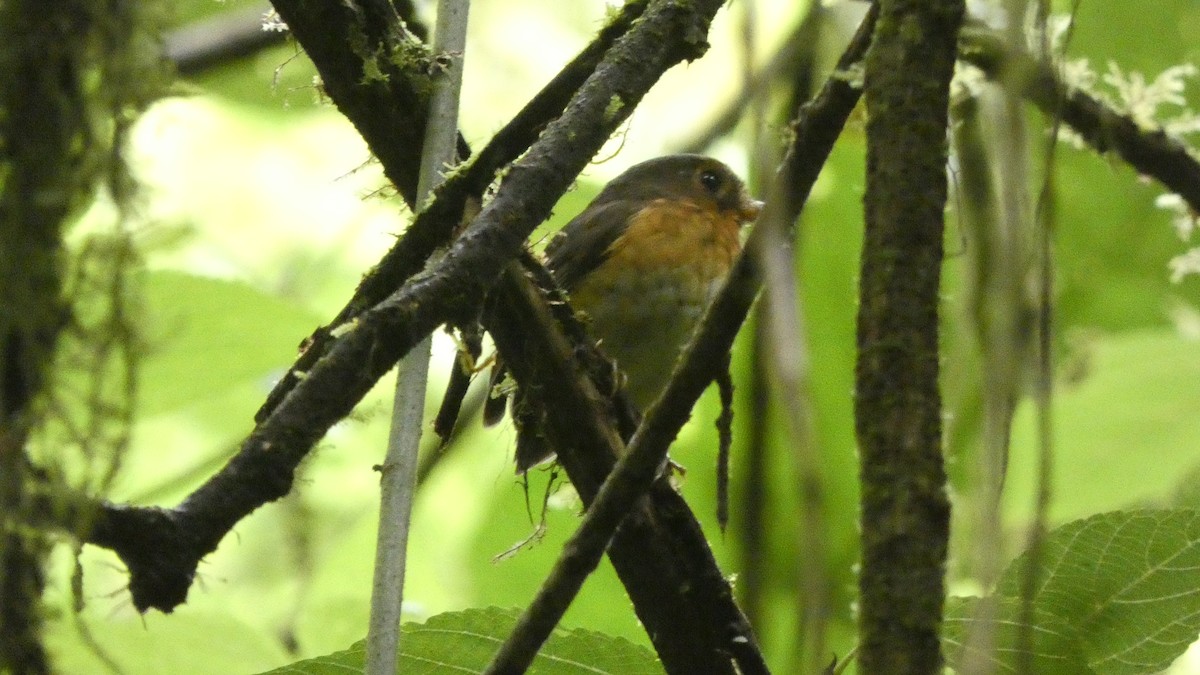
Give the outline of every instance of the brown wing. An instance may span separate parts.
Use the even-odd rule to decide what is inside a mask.
[[[574,289],[580,280],[606,260],[610,253],[610,247],[624,232],[631,217],[645,204],[641,201],[627,200],[615,200],[602,203],[595,202],[568,223],[546,248],[547,265],[560,285],[567,290]]]
[[[609,246],[625,231],[625,223],[637,210],[637,203],[630,201],[603,201],[603,194],[566,225],[547,247],[548,266],[561,286],[569,291],[580,280],[607,259]],[[491,391],[506,373],[502,360],[498,356],[489,381],[489,396],[485,400],[483,417],[485,426],[491,426],[502,420],[507,407],[508,395],[493,396]]]

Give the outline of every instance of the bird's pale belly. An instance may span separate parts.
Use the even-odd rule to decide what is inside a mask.
[[[572,305],[583,312],[591,335],[598,340],[601,350],[616,361],[627,377],[626,386],[632,401],[643,411],[659,395],[669,379],[678,357],[691,338],[706,307],[722,281],[721,271],[705,265],[708,269],[690,267],[659,270],[607,279],[602,273],[586,281],[571,297]]]

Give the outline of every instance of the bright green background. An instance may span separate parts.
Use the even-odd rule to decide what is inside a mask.
[[[353,130],[332,108],[315,103],[311,66],[289,44],[179,86],[181,95],[156,105],[138,127],[132,153],[148,194],[140,213],[145,220],[142,328],[146,336],[134,439],[110,498],[142,504],[172,505],[229,457],[273,381],[290,362],[301,339],[338,309],[358,279],[406,225],[407,215],[397,202],[374,194],[385,184]],[[1200,359],[1195,334],[1200,278],[1170,285],[1166,261],[1186,249],[1153,201],[1161,190],[1112,159],[1061,147],[1056,172],[1056,356],[1063,369],[1054,406],[1056,467],[1052,525],[1123,506],[1168,503],[1200,466]],[[365,634],[376,522],[376,475],[387,426],[388,398],[378,390],[330,434],[304,466],[292,495],[247,517],[202,566],[187,603],[168,616],[133,612],[119,563],[105,552],[86,548],[83,625],[126,673],[251,673],[347,648]],[[804,216],[798,276],[807,324],[814,422],[825,502],[824,553],[799,549],[796,470],[777,414],[769,417],[769,454],[768,511],[767,610],[758,631],[776,672],[794,672],[799,560],[818,555],[835,587],[829,651],[844,656],[852,645],[857,477],[852,421],[854,318],[863,182],[862,119],[852,121],[820,180]],[[485,431],[472,419],[459,443],[425,484],[416,506],[405,602],[413,620],[468,607],[525,605],[577,521],[579,504],[563,489],[551,499],[545,539],[498,563],[491,559],[532,533],[523,490],[508,465],[514,434],[509,422]],[[478,146],[587,41],[604,19],[604,3],[525,2],[476,2],[468,45],[463,127],[467,139]],[[603,181],[636,161],[676,149],[735,95],[739,75],[741,6],[736,2],[717,18],[708,56],[669,74],[556,211],[558,223],[578,210]],[[1072,49],[1102,72],[1108,59],[1152,77],[1164,68],[1199,56],[1200,7],[1190,0],[1167,0],[1149,10],[1135,2],[1083,2]],[[723,536],[716,527],[713,490],[716,402],[710,391],[672,452],[689,469],[683,487],[727,574],[741,573],[739,505],[746,492],[738,450],[750,424],[743,395],[735,425],[732,526]],[[564,622],[649,644],[607,562],[573,606]],[[1007,558],[1018,553],[1032,492],[1035,443],[1032,409],[1018,411],[1007,495]],[[100,666],[65,611],[48,628],[63,673],[97,672]],[[797,11],[790,2],[756,2],[756,53],[760,62],[792,27]],[[963,259],[951,213],[944,301],[948,345],[962,332],[958,278]],[[973,544],[970,521],[955,520],[952,591],[976,592],[966,562]],[[949,450],[957,504],[969,503],[972,438]],[[746,127],[711,150],[745,174],[750,165]],[[54,607],[69,607],[70,554],[64,546],[47,596]],[[440,395],[454,343],[438,334],[429,406]],[[180,21],[248,3],[180,2]],[[748,340],[735,349],[735,376],[744,394],[748,388]],[[945,365],[948,375],[974,367],[956,352]],[[547,477],[539,472],[528,490],[536,503]],[[101,223],[109,214],[99,207],[90,218]]]

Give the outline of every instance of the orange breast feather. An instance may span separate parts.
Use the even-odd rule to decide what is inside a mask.
[[[615,358],[628,376],[628,387],[635,403],[644,408],[666,382],[680,350],[686,344],[706,306],[730,268],[740,248],[738,219],[732,214],[724,214],[686,202],[658,200],[636,214],[627,230],[610,245],[606,259],[570,291],[572,305],[586,313],[590,331],[607,354]]]
[[[693,203],[670,200],[655,200],[637,213],[624,233],[613,242],[609,249],[609,258],[602,267],[611,267],[614,271],[623,269],[664,270],[691,268],[698,276],[709,279],[724,276],[740,249],[739,224],[735,216],[699,206]]]

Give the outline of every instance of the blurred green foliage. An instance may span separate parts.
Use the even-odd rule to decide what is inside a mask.
[[[188,95],[160,103],[140,124],[133,149],[151,228],[144,240],[144,354],[135,438],[111,497],[138,503],[172,505],[229,457],[274,378],[289,365],[302,338],[333,314],[406,223],[406,210],[388,192],[360,139],[335,110],[319,102],[310,63],[289,44],[227,65],[179,88]],[[1200,462],[1198,349],[1186,319],[1200,308],[1200,279],[1170,284],[1166,262],[1185,248],[1153,201],[1161,190],[1111,159],[1061,146],[1055,164],[1055,298],[1057,381],[1053,525],[1124,505],[1165,504]],[[375,528],[376,475],[386,433],[389,381],[332,431],[303,468],[292,495],[251,515],[204,563],[188,602],[170,616],[136,616],[124,591],[124,574],[110,554],[88,548],[81,555],[86,606],[77,623],[70,615],[70,555],[60,554],[49,599],[61,612],[49,631],[62,672],[100,672],[104,666],[76,624],[127,674],[254,672],[345,649],[365,634]],[[671,453],[688,471],[681,488],[705,527],[723,570],[738,576],[743,535],[738,507],[745,463],[738,453],[751,425],[769,423],[767,495],[766,602],[759,635],[776,672],[796,672],[800,559],[816,557],[830,582],[828,651],[843,657],[853,647],[858,477],[852,398],[864,145],[861,119],[847,128],[801,219],[796,270],[807,326],[814,441],[821,457],[825,551],[801,550],[798,474],[777,407],[763,420],[751,419],[744,394],[736,405],[731,528],[723,535],[715,525],[715,394],[705,395]],[[577,522],[580,505],[558,478],[544,514],[545,535],[494,561],[536,532],[549,473],[535,470],[527,487],[511,474],[512,424],[484,430],[472,419],[422,488],[415,511],[405,609],[414,620],[474,606],[524,607]],[[581,47],[603,19],[604,3],[595,1],[584,11],[564,3],[476,3],[468,55],[463,127],[468,140],[479,144]],[[693,135],[738,91],[741,7],[736,3],[718,19],[709,56],[670,74],[634,115],[628,129],[560,204],[547,232],[575,214],[606,179],[635,161],[667,151]],[[1138,3],[1082,3],[1070,50],[1102,70],[1109,59],[1150,76],[1196,56],[1200,11],[1192,0],[1166,0],[1150,11]],[[649,645],[607,561],[572,606],[564,622]],[[1036,438],[1027,404],[1018,413],[1006,504],[1008,557],[1018,554],[1031,505]],[[952,203],[947,248],[944,322],[949,346],[970,332],[958,303],[962,262]],[[756,53],[764,61],[798,17],[790,2],[758,2]],[[956,506],[969,506],[975,439],[967,435],[950,448]],[[978,592],[970,573],[971,521],[956,519],[951,588]],[[748,163],[746,124],[713,150],[742,170]],[[178,3],[180,23],[249,3],[189,0]],[[439,395],[455,345],[439,334],[430,397]],[[971,386],[973,362],[955,350],[946,366],[949,387]],[[734,354],[736,381],[743,394],[750,383],[748,330]],[[766,133],[782,136],[780,123],[770,122]],[[948,416],[967,418],[973,411],[949,409]]]

